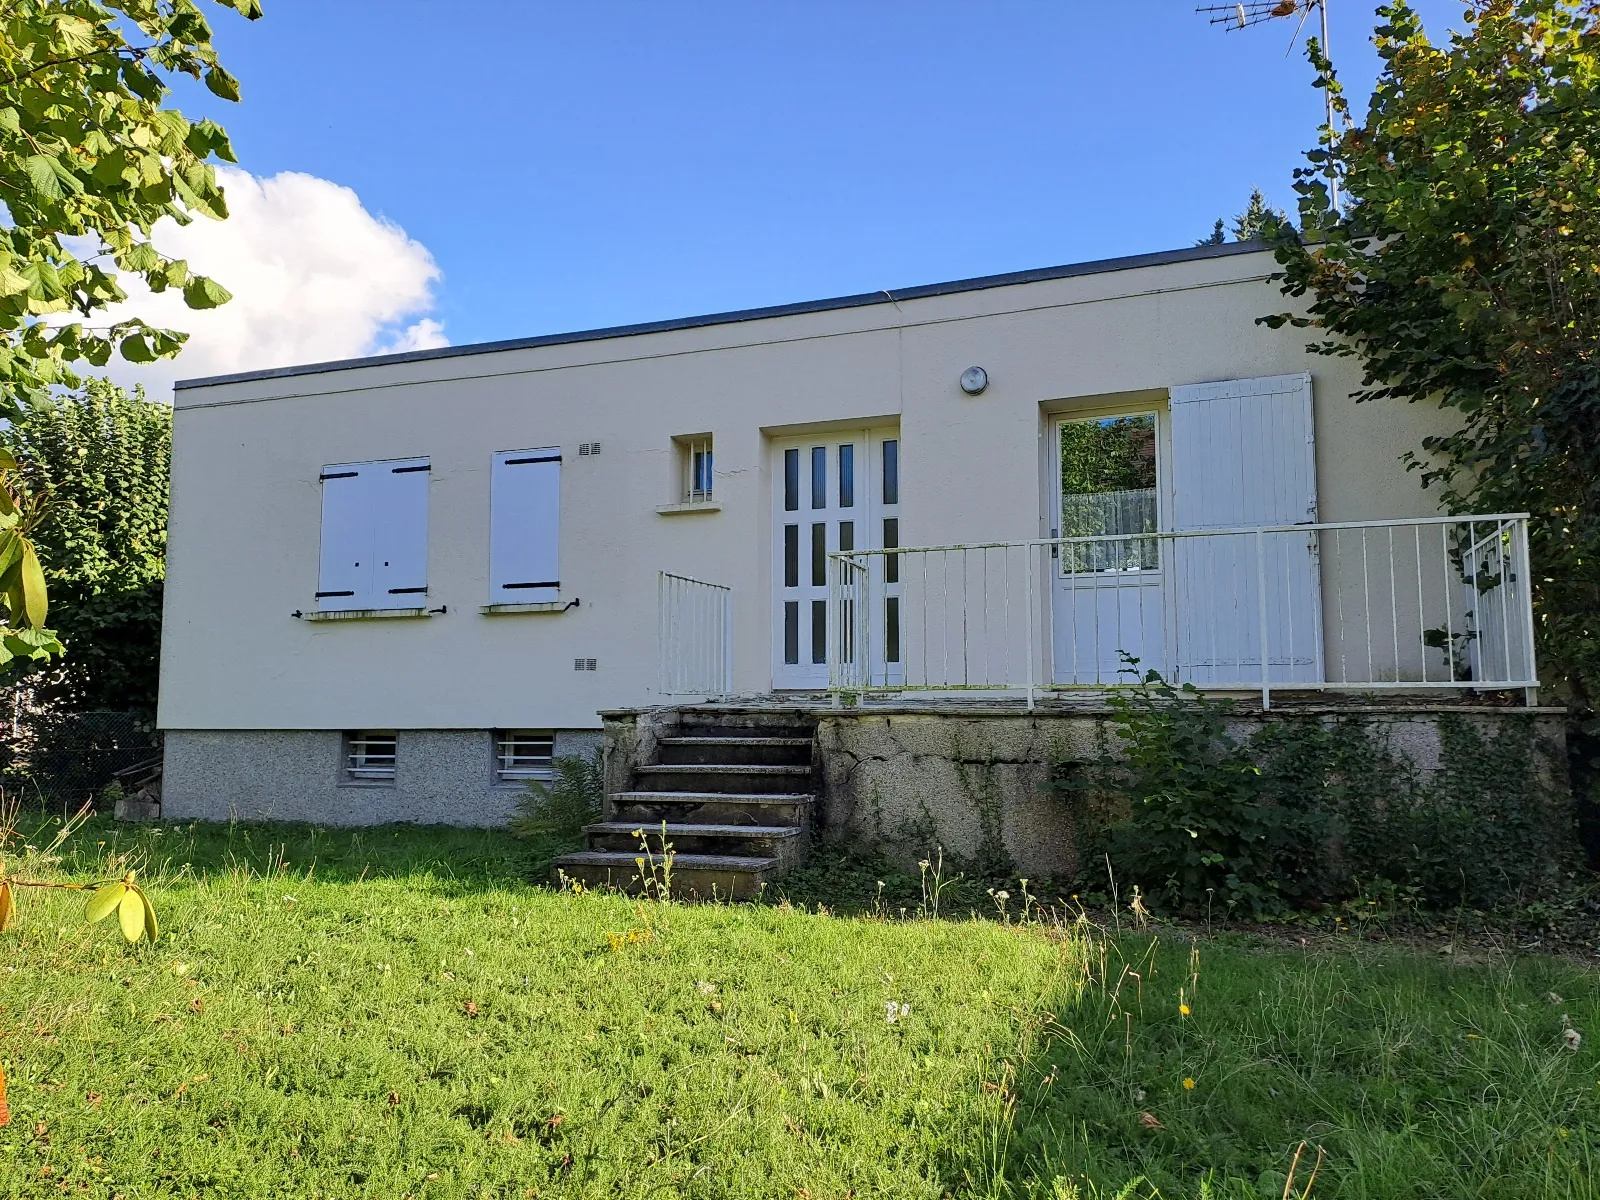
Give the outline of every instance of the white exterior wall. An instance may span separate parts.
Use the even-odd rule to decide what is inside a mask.
[[[1440,412],[1418,406],[1352,404],[1359,363],[1306,354],[1304,331],[1269,331],[1254,318],[1283,307],[1265,251],[1197,259],[888,303],[626,336],[209,385],[178,391],[159,724],[170,729],[472,729],[597,726],[596,709],[656,703],[656,575],[666,569],[733,588],[736,691],[761,692],[771,686],[772,489],[766,438],[831,423],[901,424],[902,546],[1036,537],[1047,529],[1046,414],[1135,392],[1161,397],[1171,385],[1309,371],[1313,374],[1321,520],[1340,521],[1427,515],[1437,508],[1397,456],[1443,426]],[[306,623],[290,613],[315,610],[323,465],[422,456],[431,460],[427,605],[449,613],[425,619]],[[582,605],[559,615],[488,616],[489,466],[494,451],[561,446],[561,595]],[[713,432],[719,512],[661,517],[654,509],[682,498],[673,436]],[[973,363],[987,368],[991,386],[978,398],[961,392],[957,376]],[[578,456],[579,442],[602,442],[599,457]],[[577,656],[599,660],[594,673],[573,671]]]

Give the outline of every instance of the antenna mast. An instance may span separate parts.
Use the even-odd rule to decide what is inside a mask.
[[[1327,0],[1248,0],[1244,3],[1204,5],[1194,11],[1208,16],[1208,24],[1223,26],[1226,32],[1245,29],[1277,19],[1299,15],[1300,19],[1295,35],[1297,39],[1312,10],[1316,9],[1320,15],[1321,48],[1325,57],[1330,57]],[[1331,90],[1324,88],[1326,120],[1330,136],[1334,135],[1335,106]],[[1336,214],[1340,203],[1337,179],[1330,173],[1328,178],[1330,202]],[[1295,42],[1291,39],[1290,50]]]

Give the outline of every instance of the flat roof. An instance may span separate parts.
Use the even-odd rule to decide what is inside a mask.
[[[892,291],[885,290],[803,302],[587,330],[258,370],[175,381],[175,390],[320,373],[617,338],[899,302],[979,290],[1258,252],[1267,248],[1261,241],[1217,244],[970,278]]]

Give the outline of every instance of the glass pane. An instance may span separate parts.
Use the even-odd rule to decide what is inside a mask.
[[[798,449],[785,450],[784,463],[785,474],[784,483],[784,511],[796,511],[799,506],[799,496],[800,458]]]
[[[817,600],[812,602],[812,664],[821,664],[827,661],[826,635],[827,631],[827,601]]]
[[[1062,509],[1060,534],[1063,538],[1092,537],[1155,533],[1158,522],[1155,414],[1141,414],[1132,416],[1065,422],[1060,427]],[[1159,566],[1158,542],[1153,538],[1125,539],[1062,546],[1062,571],[1081,572],[1152,570]]]
[[[799,605],[797,601],[789,601],[784,604],[784,663],[789,664],[799,664]]]
[[[713,455],[710,449],[694,450],[692,457],[691,499],[703,499],[711,496],[713,489]]]
[[[854,485],[853,454],[854,448],[852,444],[840,445],[838,452],[839,462],[839,506],[843,508],[853,507],[854,502]]]
[[[898,663],[900,659],[900,615],[899,608],[900,602],[898,597],[887,597],[885,603],[885,626],[886,662]]]
[[[826,523],[814,523],[811,528],[811,581],[813,586],[826,586],[827,582],[826,566],[827,552]]]
[[[840,521],[839,526],[839,536],[838,549],[842,552],[850,552],[854,550],[854,521]]]
[[[811,509],[821,509],[826,507],[827,447],[814,447],[811,452]]]
[[[883,524],[883,549],[893,549],[899,546],[898,518],[885,518]],[[885,555],[885,583],[899,583],[900,561],[898,555]]]
[[[883,464],[883,503],[887,505],[898,505],[898,440],[886,440],[882,446]]]
[[[784,587],[799,587],[799,547],[798,543],[799,525],[785,525],[784,530]]]

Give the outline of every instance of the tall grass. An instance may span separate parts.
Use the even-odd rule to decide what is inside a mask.
[[[1037,909],[1026,896],[989,896],[993,919],[934,919],[925,872],[921,910],[844,919],[794,905],[694,906],[550,890],[536,883],[558,844],[518,843],[492,832],[415,828],[333,831],[287,826],[118,827],[97,820],[46,870],[99,879],[136,866],[164,921],[159,943],[134,947],[79,920],[80,895],[27,896],[18,929],[0,941],[0,1060],[11,1082],[12,1125],[0,1132],[0,1195],[436,1197],[984,1197],[990,1200],[1085,1200],[1089,1197],[1594,1197],[1600,1128],[1600,1061],[1591,1038],[1570,1049],[1567,1031],[1600,1033],[1593,969],[1554,959],[1468,963],[1390,950],[1293,950],[1223,936],[1197,945]]]

